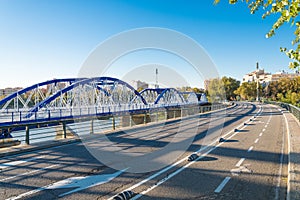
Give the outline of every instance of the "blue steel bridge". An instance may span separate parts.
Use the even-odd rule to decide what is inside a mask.
[[[96,117],[121,116],[148,113],[155,110],[166,109],[173,109],[192,106],[198,106],[202,104],[207,104],[207,99],[203,93],[200,98],[193,92],[180,92],[173,88],[158,88],[154,89],[150,88],[144,90],[140,92],[136,91],[131,85],[119,79],[108,77],[96,77],[92,78],[75,78],[55,79],[35,84],[31,86],[18,91],[7,96],[0,101],[0,127],[1,129],[0,138],[7,137],[11,128],[17,129],[21,127],[25,128],[25,126],[39,124],[52,124],[65,121],[69,123],[75,119],[82,119]]]

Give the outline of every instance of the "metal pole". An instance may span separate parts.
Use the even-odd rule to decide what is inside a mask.
[[[90,134],[93,134],[94,132],[94,120],[92,119],[90,123]]]
[[[63,136],[65,140],[67,137],[66,127],[66,123],[64,122],[62,122],[63,132]]]
[[[112,120],[112,127],[114,131],[116,129],[115,118],[113,115]]]
[[[26,131],[25,142],[28,146],[30,144],[29,131],[29,126],[26,126]]]
[[[257,61],[256,66],[256,84],[257,82],[256,91],[257,95],[256,96],[256,100],[258,103],[259,99],[259,74],[258,76],[259,68],[259,64]]]

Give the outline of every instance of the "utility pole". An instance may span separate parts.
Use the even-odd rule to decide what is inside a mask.
[[[256,96],[256,100],[258,103],[259,99],[259,73],[258,75],[259,69],[259,64],[257,61],[256,66],[256,84],[257,82],[256,91],[257,95]]]

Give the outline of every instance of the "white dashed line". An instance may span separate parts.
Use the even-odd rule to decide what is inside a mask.
[[[260,138],[263,134],[262,131],[259,135]]]
[[[219,144],[210,149],[195,160],[190,162],[187,164],[178,169],[159,181],[154,185],[141,192],[132,198],[132,200],[134,200],[138,199],[144,195],[162,184],[182,171],[191,165],[195,162],[201,159],[207,155],[212,151],[216,149],[225,142],[220,142]],[[163,169],[134,185],[126,189],[127,190],[132,190],[149,181],[153,179],[159,175],[164,173],[169,170],[181,163],[185,161],[186,161],[187,157],[184,158],[169,166]],[[224,138],[230,134],[232,134],[230,136],[225,139],[229,139],[233,137],[239,133],[240,132],[234,132],[235,129],[242,130],[246,127],[248,127],[243,124],[246,122],[243,122],[234,129],[230,131],[223,135]],[[220,192],[227,183],[231,178],[230,177],[226,177],[223,181],[218,187],[215,191],[216,193]],[[208,146],[204,148],[200,148],[199,150],[194,153],[198,153],[203,152],[211,145],[208,145]],[[260,106],[259,110],[255,115],[255,117],[261,115],[262,111],[262,107]],[[111,200],[115,197],[114,196],[110,198],[108,199]],[[215,143],[217,141],[213,141],[211,144]]]
[[[264,132],[266,130],[265,127],[262,131]]]
[[[226,177],[221,183],[215,190],[214,192],[216,193],[220,193],[225,186],[231,178],[232,177]]]
[[[246,158],[241,158],[237,164],[236,163],[236,167],[242,166],[241,165],[245,159]]]
[[[254,143],[257,143],[259,140],[259,138],[257,138]]]
[[[253,148],[253,146],[251,146],[248,150],[247,152],[251,152]]]

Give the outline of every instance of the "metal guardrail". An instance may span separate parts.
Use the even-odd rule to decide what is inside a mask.
[[[200,106],[196,106],[194,110],[193,107],[181,108],[174,107],[170,110],[166,109],[160,110],[161,109],[142,110],[145,112],[137,113],[132,113],[128,112],[123,115],[107,115],[107,118],[102,119],[96,117],[92,118],[90,117],[83,119],[78,118],[78,120],[69,121],[66,119],[62,118],[54,123],[52,120],[53,118],[48,122],[39,121],[35,121],[31,124],[23,124],[17,123],[17,125],[13,125],[5,127],[0,127],[0,129],[7,130],[12,136],[23,144],[30,144],[53,140],[69,138],[68,136],[73,137],[77,135],[84,135],[96,133],[103,133],[117,129],[127,127],[132,127],[136,125],[143,124],[147,124],[151,122],[160,122],[164,121],[168,119],[174,119],[178,118],[191,116],[195,114],[204,113],[211,111],[219,110],[228,107],[222,104],[216,104],[218,105]],[[133,121],[135,116],[140,118],[139,122]]]
[[[286,103],[280,102],[269,101],[265,102],[268,103],[279,106],[286,109],[287,110],[295,116],[298,120],[299,122],[300,120],[300,108],[297,107],[293,105]]]

